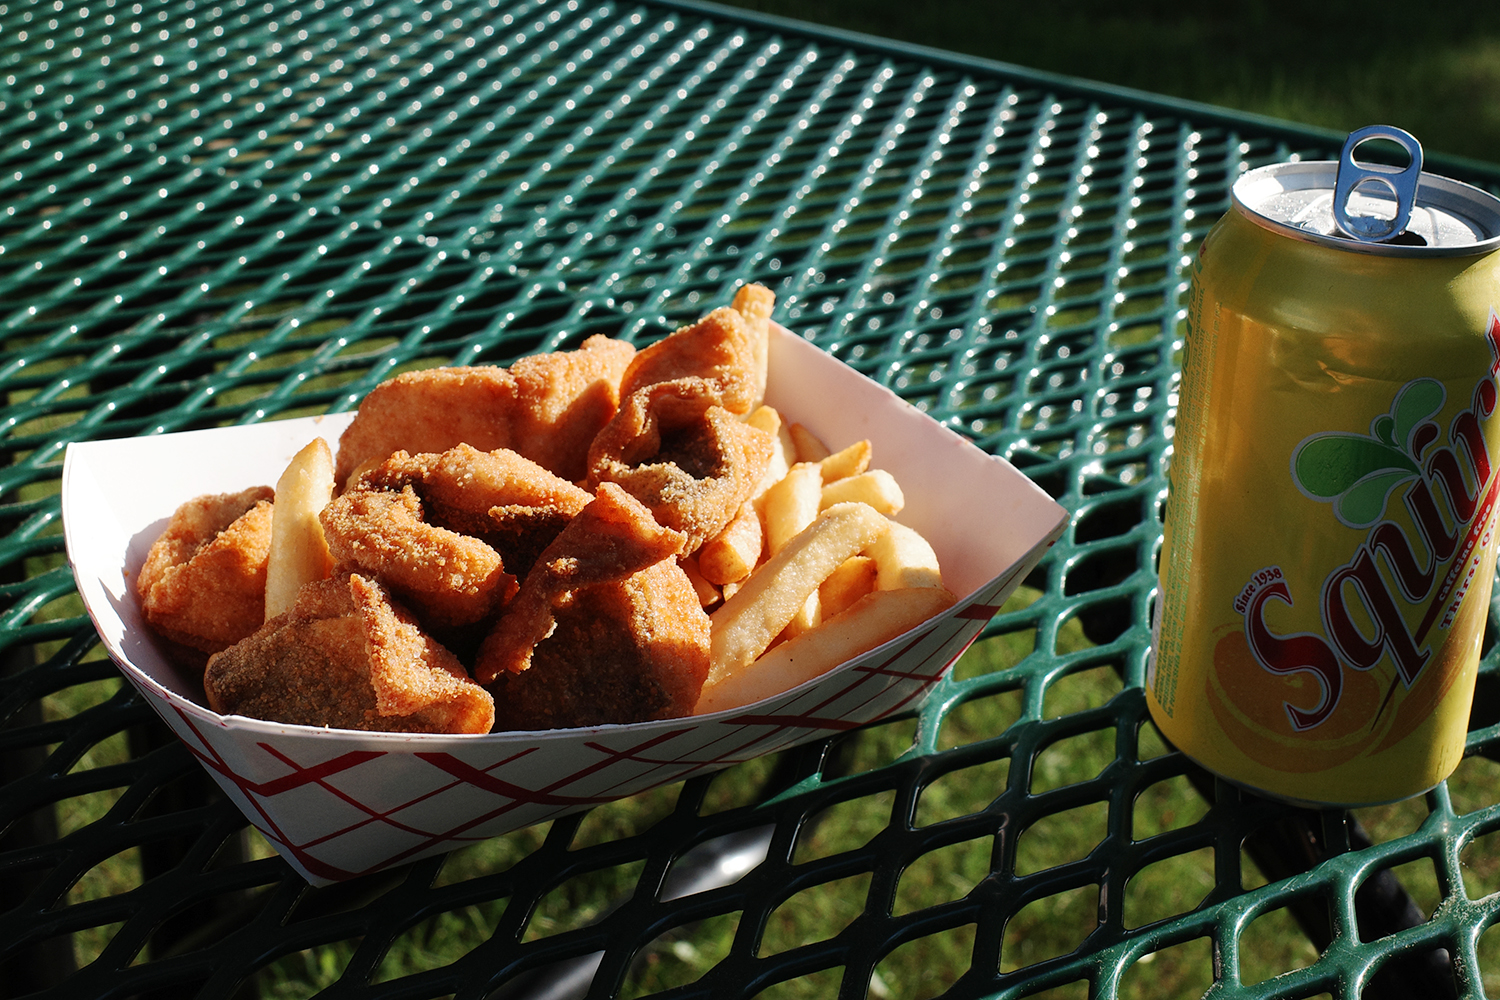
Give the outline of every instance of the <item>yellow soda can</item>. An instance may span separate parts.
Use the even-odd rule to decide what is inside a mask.
[[[1353,806],[1393,801],[1421,793],[1445,779],[1461,759],[1494,573],[1496,512],[1500,475],[1500,198],[1421,170],[1421,146],[1405,131],[1375,125],[1351,134],[1339,161],[1287,162],[1246,172],[1234,183],[1232,207],[1205,238],[1194,264],[1146,691],[1152,718],[1169,741],[1210,771],[1253,791],[1300,804]],[[1404,170],[1359,161],[1355,150],[1373,137],[1399,142],[1411,158]]]

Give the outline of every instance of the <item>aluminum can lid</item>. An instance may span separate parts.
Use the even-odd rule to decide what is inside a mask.
[[[1233,205],[1260,226],[1293,238],[1355,253],[1411,257],[1479,255],[1500,248],[1500,198],[1467,184],[1421,170],[1421,147],[1406,133],[1384,126],[1374,126],[1351,133],[1341,160],[1284,162],[1251,170],[1239,178],[1232,188]],[[1412,162],[1404,170],[1353,163],[1353,148],[1374,136],[1403,142],[1412,154]]]

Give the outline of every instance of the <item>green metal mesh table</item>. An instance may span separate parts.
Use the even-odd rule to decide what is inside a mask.
[[[1500,658],[1487,646],[1466,761],[1453,780],[1393,813],[1307,813],[1244,796],[1213,782],[1152,735],[1141,692],[1189,256],[1248,166],[1335,153],[1341,137],[1008,67],[684,3],[288,0],[0,1],[0,376],[3,380],[0,727],[0,991],[51,996],[615,996],[1083,996],[1356,997],[1408,985],[1479,997],[1499,909]],[[344,410],[396,370],[443,363],[504,362],[604,333],[644,344],[727,299],[747,279],[774,288],[781,322],[1029,474],[1072,512],[1072,527],[921,712],[725,776],[327,889],[313,890],[255,840],[100,652],[62,554],[57,478],[67,443]],[[1257,926],[1280,913],[1310,944],[1286,967],[1253,969]],[[747,864],[683,889],[687,861],[742,839],[758,845]],[[1500,170],[1449,160],[1430,168],[1496,190]],[[1064,827],[1085,833],[1071,856],[1042,858],[1032,847]],[[777,938],[785,913],[843,913]]]

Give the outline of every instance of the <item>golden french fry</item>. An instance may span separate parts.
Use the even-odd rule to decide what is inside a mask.
[[[702,607],[711,607],[720,601],[721,595],[717,587],[702,574],[698,558],[690,555],[679,558],[679,563],[696,593]]]
[[[778,640],[784,641],[817,627],[823,620],[820,591],[814,590],[791,620],[778,636]]]
[[[774,555],[711,616],[710,677],[733,671],[753,662],[789,623],[823,581],[845,560],[863,550],[889,529],[892,522],[864,504],[840,504],[823,511],[810,526]]]
[[[782,418],[777,431],[777,443],[776,447],[782,456],[785,466],[784,475],[796,461],[796,444],[791,434],[790,425]]]
[[[868,439],[864,439],[826,457],[820,461],[824,483],[830,483],[866,472],[869,467],[872,451],[872,447]]]
[[[702,690],[694,712],[699,715],[748,705],[799,685],[903,633],[952,605],[956,598],[942,588],[915,588],[872,592],[859,599],[850,608],[816,628],[780,644],[746,666],[718,675],[711,673]]]
[[[751,498],[757,501],[773,485],[785,476],[790,468],[795,449],[785,422],[774,408],[767,406],[760,406],[749,414],[745,421],[750,425],[771,434],[775,438],[771,461],[752,493]]]
[[[748,414],[745,419],[748,424],[771,434],[779,434],[784,422],[776,409],[767,405],[760,405]]]
[[[851,557],[840,565],[820,586],[819,591],[822,614],[826,620],[835,617],[865,595],[875,590],[878,570],[874,559],[865,555]]]
[[[303,584],[326,578],[332,567],[332,560],[318,514],[331,499],[334,486],[334,465],[329,447],[322,438],[316,438],[294,456],[276,484],[272,521],[272,537],[267,566],[265,601],[265,615],[267,620],[290,608]]]
[[[783,548],[786,543],[813,522],[821,507],[822,484],[820,466],[816,463],[800,463],[792,467],[785,477],[768,490],[761,506],[765,522],[766,548],[768,555],[773,556]]]
[[[342,485],[342,489],[348,489],[365,473],[385,462],[388,456],[373,456],[361,463],[352,471]]]
[[[910,527],[893,522],[890,530],[872,544],[865,552],[875,560],[878,568],[877,589],[882,591],[910,588],[941,588],[943,584],[937,558],[930,544],[920,534]]]
[[[883,514],[894,515],[904,507],[904,495],[894,477],[884,470],[875,469],[829,483],[822,487],[821,506],[825,508],[839,502],[860,502],[867,503]]]
[[[754,350],[754,368],[750,373],[757,390],[755,396],[756,403],[764,399],[768,370],[769,340],[769,319],[775,303],[775,294],[760,284],[745,284],[738,289],[732,303],[732,308],[743,316]]]
[[[795,423],[790,426],[789,432],[795,446],[797,462],[819,462],[830,455],[830,449],[808,429],[800,423]]]
[[[758,563],[762,553],[764,536],[760,519],[752,503],[747,502],[720,534],[704,543],[697,553],[697,568],[708,582],[721,585],[741,580],[750,575]]]

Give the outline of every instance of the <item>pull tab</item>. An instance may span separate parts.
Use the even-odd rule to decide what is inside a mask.
[[[1335,223],[1342,234],[1362,242],[1381,242],[1400,235],[1407,227],[1415,202],[1423,158],[1421,145],[1409,132],[1390,126],[1373,125],[1356,130],[1348,136],[1340,157],[1332,206]],[[1348,212],[1349,203],[1357,187],[1373,183],[1389,191],[1396,201],[1396,216],[1390,220],[1369,216],[1351,216]],[[1401,145],[1410,157],[1410,162],[1404,169],[1378,164],[1359,164],[1354,158],[1356,147],[1373,138],[1388,139]]]

